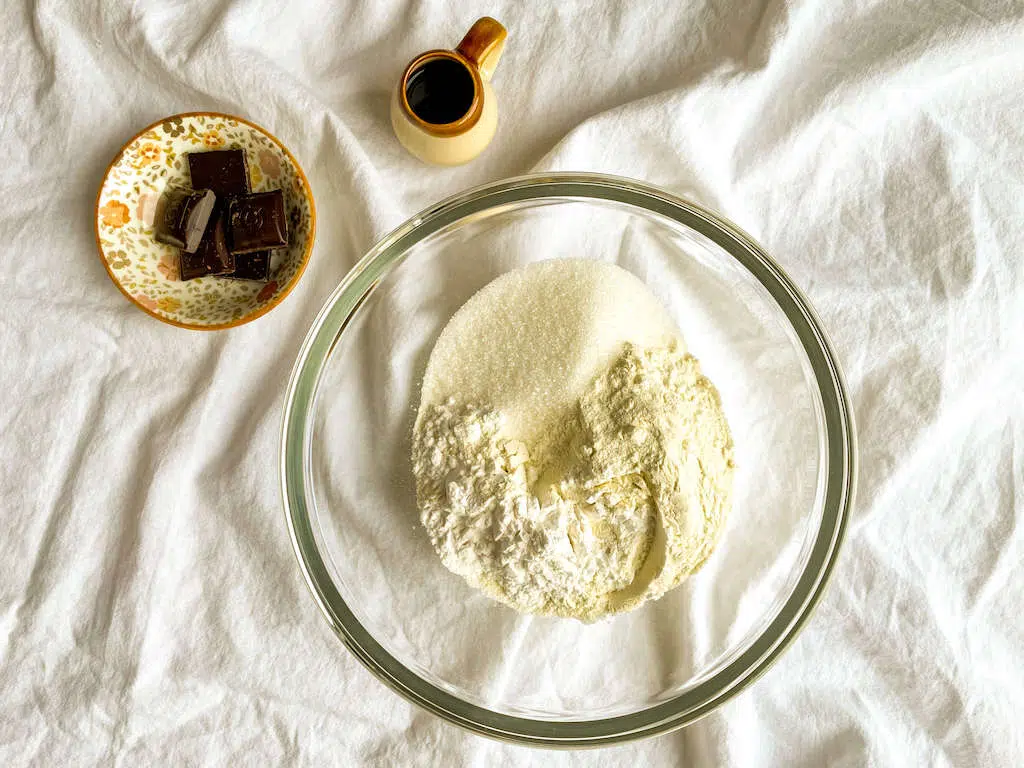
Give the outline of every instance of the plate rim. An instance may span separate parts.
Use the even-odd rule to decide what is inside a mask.
[[[270,131],[250,120],[230,113],[200,110],[173,114],[156,120],[138,131],[121,146],[107,165],[97,191],[93,211],[93,220],[97,254],[109,278],[123,296],[137,308],[146,314],[168,325],[189,330],[208,331],[224,330],[244,325],[261,317],[276,307],[291,293],[303,275],[311,256],[316,234],[316,208],[311,184],[298,160],[282,141]],[[305,250],[294,275],[287,285],[283,286],[271,300],[261,307],[235,320],[223,323],[205,324],[184,322],[163,316],[143,305],[128,292],[113,272],[104,254],[100,237],[99,209],[102,196],[112,169],[129,147],[149,131],[170,120],[195,117],[210,117],[234,120],[260,132],[266,136],[281,149],[296,169],[310,207],[310,230]]]

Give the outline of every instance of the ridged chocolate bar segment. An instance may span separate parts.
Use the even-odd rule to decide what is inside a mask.
[[[277,248],[287,245],[287,221],[282,190],[273,191],[233,197],[228,201],[229,237],[229,248],[235,255]]]

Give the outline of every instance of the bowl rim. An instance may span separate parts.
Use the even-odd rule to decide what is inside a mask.
[[[133,305],[148,315],[169,325],[189,330],[209,331],[224,330],[240,326],[262,317],[281,303],[292,291],[303,275],[311,256],[316,234],[316,215],[315,200],[309,180],[297,159],[281,140],[265,128],[245,118],[232,114],[213,111],[190,111],[163,117],[139,130],[121,146],[104,170],[96,195],[93,214],[94,233],[98,256],[110,280]],[[281,287],[272,299],[257,310],[230,322],[213,324],[203,324],[183,322],[162,316],[138,302],[124,287],[116,276],[105,258],[101,242],[99,218],[100,201],[111,171],[127,149],[149,131],[170,120],[193,117],[211,117],[232,120],[245,125],[262,133],[279,147],[296,169],[310,207],[310,230],[305,249],[298,267],[288,284]]]
[[[730,221],[708,209],[650,185],[627,178],[593,173],[549,173],[517,177],[479,186],[450,197],[418,213],[384,237],[350,270],[319,312],[303,342],[289,381],[281,429],[280,473],[282,501],[292,543],[304,579],[327,622],[352,653],[372,673],[399,694],[449,722],[479,734],[506,741],[543,747],[578,747],[608,745],[663,733],[694,722],[740,692],[765,673],[801,630],[820,599],[834,568],[855,495],[857,455],[854,419],[847,388],[832,345],[812,307],[782,269],[751,237]],[[412,245],[457,220],[511,202],[551,198],[614,202],[661,215],[712,239],[758,280],[784,312],[811,364],[823,406],[826,472],[821,519],[806,564],[780,610],[764,630],[721,669],[675,697],[635,712],[590,720],[544,720],[499,713],[464,700],[432,684],[402,664],[370,635],[341,597],[318,550],[305,497],[310,483],[307,459],[313,442],[310,425],[324,363],[340,334],[371,291]]]

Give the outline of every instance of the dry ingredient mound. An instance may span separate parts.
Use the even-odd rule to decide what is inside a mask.
[[[716,391],[687,352],[669,316],[641,281],[616,266],[581,259],[538,263],[503,275],[470,299],[451,320],[436,344],[428,364],[413,440],[413,467],[422,522],[444,565],[484,593],[523,612],[594,620],[659,597],[701,566],[711,553],[727,514],[733,469],[732,442]]]

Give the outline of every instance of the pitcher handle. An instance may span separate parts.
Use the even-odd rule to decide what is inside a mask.
[[[507,31],[501,23],[490,17],[485,16],[475,22],[459,44],[456,50],[477,67],[483,79],[489,82],[501,56],[507,35]]]

